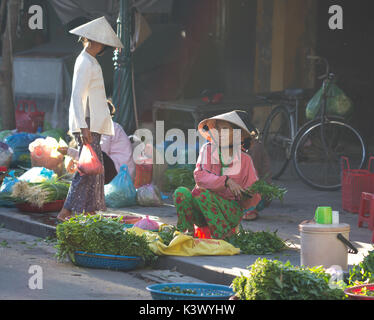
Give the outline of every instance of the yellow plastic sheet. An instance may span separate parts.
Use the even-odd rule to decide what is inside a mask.
[[[166,246],[156,232],[147,231],[139,228],[133,227],[127,231],[132,231],[139,235],[143,235],[144,234],[150,243],[151,250],[157,255],[184,256],[216,256],[220,255],[225,256],[230,256],[240,254],[240,249],[223,240],[209,239],[196,239],[190,236],[177,232],[175,238],[170,242],[169,246]]]

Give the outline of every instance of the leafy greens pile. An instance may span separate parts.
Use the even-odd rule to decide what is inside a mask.
[[[57,258],[60,260],[64,259],[68,254],[74,262],[74,251],[81,251],[99,254],[103,254],[127,256],[139,256],[147,263],[153,264],[157,258],[149,247],[147,239],[144,235],[140,236],[131,231],[125,231],[121,222],[121,217],[115,218],[104,217],[101,215],[82,215],[77,215],[57,226],[56,230],[57,236]]]
[[[275,260],[274,261],[260,258],[249,268],[250,273],[248,277],[243,276],[235,278],[233,282],[233,288],[236,295],[240,300],[342,300],[346,298],[343,289],[339,287],[334,288],[329,286],[330,275],[326,273],[322,267],[307,268],[305,267],[295,267],[289,262],[285,263]]]
[[[357,265],[353,266],[349,273],[349,280],[348,278],[349,285],[355,285],[365,283],[373,283],[374,281],[374,250],[370,251],[368,255],[364,258],[362,262]]]
[[[283,188],[280,187],[273,184],[270,184],[263,180],[257,180],[252,186],[247,189],[247,193],[256,194],[260,194],[263,199],[267,201],[273,201],[271,200],[277,199],[281,201],[283,201],[284,197],[287,192],[287,189]]]
[[[277,231],[273,232],[269,232],[263,231],[256,232],[249,230],[244,230],[240,225],[240,231],[229,239],[228,240],[231,244],[240,249],[243,254],[260,255],[273,254],[281,251],[287,248],[286,243],[282,239],[277,236]]]

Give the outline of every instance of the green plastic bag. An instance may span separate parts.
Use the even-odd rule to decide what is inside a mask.
[[[332,83],[329,89],[327,101],[327,115],[333,115],[343,117],[348,117],[352,114],[353,110],[353,103],[351,99],[347,96],[345,94],[336,84]],[[306,116],[308,120],[312,120],[316,118],[319,113],[321,109],[323,100],[322,101],[323,88],[321,88],[313,97],[309,102],[306,109]]]
[[[42,136],[46,137],[50,137],[55,138],[58,142],[61,139],[65,140],[65,135],[66,135],[64,130],[62,129],[50,129],[52,130],[48,130],[41,133]]]
[[[12,135],[13,134],[12,130],[3,130],[5,131],[0,131],[0,142],[4,142],[6,138]]]

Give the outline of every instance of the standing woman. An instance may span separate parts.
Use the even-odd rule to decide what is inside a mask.
[[[123,48],[123,45],[104,16],[97,19],[76,28],[69,32],[75,35],[78,35],[83,44],[84,48],[76,60],[72,86],[72,92],[69,113],[69,130],[73,133],[79,147],[80,153],[84,144],[90,144],[102,163],[104,163],[100,146],[101,135],[105,135],[114,136],[114,129],[112,119],[107,105],[107,101],[102,70],[95,56],[101,56],[108,47],[119,48]],[[106,210],[104,194],[104,174],[96,175],[81,175],[77,172],[74,177],[66,200],[63,208],[57,217],[59,220],[64,221],[72,214],[93,213]]]

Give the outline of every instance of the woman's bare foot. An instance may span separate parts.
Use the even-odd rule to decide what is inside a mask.
[[[64,221],[68,220],[68,219],[71,215],[71,211],[67,210],[68,209],[63,208],[60,212],[57,217],[57,219],[64,222]]]

